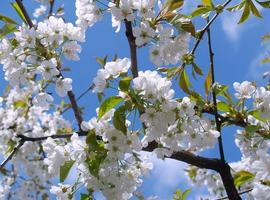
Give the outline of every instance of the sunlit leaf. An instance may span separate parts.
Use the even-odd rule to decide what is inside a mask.
[[[247,171],[243,170],[242,170],[238,172],[234,175],[234,180],[235,186],[239,187],[240,186],[246,183],[250,182],[254,179],[255,175]]]
[[[210,68],[209,71],[206,77],[204,85],[205,87],[205,91],[206,97],[209,93],[212,85],[212,72]]]
[[[124,101],[122,100],[124,99],[118,96],[114,96],[107,98],[101,105],[99,109],[98,115],[98,119],[99,119],[105,114],[120,103],[120,102]]]
[[[10,4],[12,5],[12,6],[23,21],[27,24],[27,22],[26,18],[23,13],[21,9],[17,3],[18,2],[14,2]]]
[[[65,161],[64,165],[60,166],[60,182],[64,182],[68,175],[70,170],[71,170],[72,167],[75,162],[76,161],[70,160],[69,161]]]

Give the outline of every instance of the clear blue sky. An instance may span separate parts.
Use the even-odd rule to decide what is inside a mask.
[[[228,84],[232,89],[232,83],[236,81],[240,82],[246,80],[252,81],[256,80],[263,84],[261,76],[264,71],[270,69],[268,65],[262,66],[258,62],[267,51],[267,46],[262,46],[261,41],[261,37],[270,31],[268,24],[270,15],[267,11],[263,12],[264,20],[252,17],[248,22],[243,25],[236,25],[240,15],[235,14],[231,14],[225,11],[212,26],[213,46],[215,54],[216,76],[216,80],[223,84]],[[65,76],[73,78],[73,88],[76,95],[84,91],[91,83],[99,67],[94,57],[103,57],[108,54],[112,57],[116,54],[120,57],[129,57],[129,50],[123,27],[120,33],[115,33],[111,25],[111,18],[109,14],[106,14],[103,20],[87,31],[86,43],[82,44],[83,50],[80,55],[81,59],[79,62],[65,62],[65,66],[72,68],[72,72],[67,72]],[[154,159],[156,166],[141,188],[145,194],[151,195],[152,194],[160,196],[159,200],[170,199],[173,192],[178,188],[185,189],[193,187],[186,184],[186,178],[182,177],[184,164],[173,161],[158,161]],[[226,128],[223,133],[225,154],[227,161],[237,161],[240,157],[239,150],[235,147],[234,140],[235,128]],[[86,108],[84,118],[89,119],[95,115],[95,110],[98,105],[97,96],[90,92],[78,103]],[[207,51],[204,51],[206,45],[204,40],[196,53],[197,64],[201,67],[206,75],[209,65]],[[153,65],[148,58],[148,48],[139,49],[138,58],[138,65],[140,70],[153,69]],[[11,7],[10,1],[1,1],[0,13],[20,21],[15,12]],[[65,5],[65,17],[66,21],[75,22],[74,7],[74,1],[69,1]],[[30,14],[33,12],[34,6],[39,5],[32,0],[23,0]],[[0,72],[0,88],[2,92],[6,83],[4,80],[2,70]],[[205,152],[204,155],[214,157],[220,156],[217,151]],[[194,199],[196,195],[203,191],[193,188],[192,194],[189,199]],[[203,79],[199,79],[196,85],[202,92],[203,84]],[[58,0],[56,6],[61,4],[65,1]],[[71,112],[66,116],[71,119],[73,116]],[[176,87],[176,93],[181,94],[180,89]],[[185,10],[189,10],[190,5],[187,5]],[[201,25],[201,22],[196,23]]]

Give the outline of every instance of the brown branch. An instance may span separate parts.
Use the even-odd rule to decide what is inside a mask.
[[[126,33],[126,37],[127,37],[130,49],[131,61],[131,69],[133,76],[133,78],[137,77],[138,75],[137,57],[137,49],[136,45],[135,40],[136,39],[133,34],[132,23],[129,21],[125,20]]]
[[[83,120],[79,107],[76,101],[75,96],[73,92],[74,91],[68,91],[67,94],[69,98],[74,114],[78,124],[78,127],[81,131],[81,124]],[[26,19],[28,24],[30,27],[34,27],[34,26],[31,19],[30,18],[21,0],[16,0],[16,1],[18,5],[22,11]],[[62,74],[60,72],[60,76],[63,78]],[[55,1],[53,0],[49,1],[51,2]]]
[[[83,120],[80,109],[79,108],[76,100],[73,91],[69,91],[67,92],[71,105],[72,108],[76,119],[78,124],[78,127],[81,131],[81,124]]]
[[[221,160],[225,162],[225,157],[223,147],[222,139],[221,126],[222,124],[219,118],[217,107],[217,101],[216,94],[214,90],[212,90],[212,95],[214,107],[214,113],[215,117],[216,129],[220,134],[219,138],[218,136],[219,149]],[[208,43],[209,57],[210,61],[210,65],[212,84],[212,88],[215,83],[215,78],[214,61],[214,55],[212,47],[211,36],[211,34],[210,27],[207,29]],[[207,18],[207,22],[209,23],[209,18]]]
[[[50,6],[48,15],[48,19],[51,15],[52,17],[53,11],[55,0],[49,0]]]
[[[82,98],[90,91],[93,89],[94,85],[93,83],[92,85],[91,85],[84,91],[76,98],[76,102],[77,102]],[[71,107],[69,107],[65,108],[62,112],[61,110],[61,114],[62,114],[68,111]]]
[[[223,164],[223,166],[217,170],[220,175],[223,183],[223,185],[225,189],[229,199],[232,200],[241,200],[241,198],[234,184],[234,180],[231,173],[231,169],[228,163],[221,161]]]
[[[224,163],[222,163],[219,159],[215,159],[207,158],[201,156],[197,156],[190,152],[183,150],[182,151],[174,152],[172,155],[172,156],[166,158],[169,158],[187,163],[195,166],[201,168],[209,169],[217,171]],[[152,142],[150,142],[147,147],[143,148],[143,151],[151,152],[158,148],[158,144],[154,141]]]
[[[243,191],[239,191],[238,194],[241,195],[251,192],[253,189],[254,188],[250,188],[250,189]],[[215,200],[223,200],[228,199],[228,196],[224,196],[226,197],[222,197]]]
[[[234,181],[232,176],[231,173],[231,169],[228,163],[225,163],[224,161],[217,159],[212,159],[199,156],[197,156],[187,151],[182,150],[177,152],[173,153],[171,157],[167,157],[173,159],[187,163],[195,166],[201,168],[210,169],[215,171],[219,173],[221,177],[224,187],[230,200],[241,200],[241,198],[239,195],[237,190],[234,185]],[[150,142],[148,146],[142,150],[151,152],[159,146],[156,142]]]
[[[0,170],[2,170],[4,166],[8,163],[8,161],[12,159],[13,157],[21,147],[21,145],[22,147],[25,141],[21,140],[20,140],[18,144],[14,148],[7,158],[2,162],[0,166]]]
[[[216,127],[217,131],[219,131],[220,135],[218,138],[219,149],[221,160],[224,164],[221,168],[217,169],[220,175],[225,189],[229,199],[236,200],[241,198],[234,184],[234,180],[232,175],[231,172],[230,166],[226,163],[224,153],[222,139],[222,135],[221,131],[222,123],[220,120],[217,107],[217,100],[215,91],[213,89],[212,94],[213,101],[214,107],[214,112]],[[212,47],[210,26],[209,25],[207,31],[208,41],[208,47],[209,53],[210,65],[212,84],[212,88],[215,83],[215,79],[214,60],[214,55]],[[208,24],[209,24],[209,17],[207,20]]]

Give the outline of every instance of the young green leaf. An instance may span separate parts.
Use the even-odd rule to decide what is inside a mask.
[[[18,25],[17,24],[17,22],[10,18],[6,16],[0,14],[0,20],[7,23],[12,24]]]
[[[85,194],[81,194],[80,199],[81,200],[92,200],[92,197],[88,196],[90,195]]]
[[[197,17],[195,16],[200,16],[209,12],[213,10],[212,9],[211,7],[200,7],[196,9],[192,12],[191,17],[192,18]]]
[[[190,94],[191,94],[191,92],[189,88],[190,87],[192,86],[189,80],[189,78],[187,74],[186,73],[185,69],[183,69],[181,73],[180,78],[179,85],[180,87],[185,93]]]
[[[181,26],[180,26],[182,30],[183,30],[188,33],[190,33],[194,38],[196,34],[196,32],[195,28],[192,22],[190,21],[183,21],[185,22],[181,22]]]
[[[16,25],[7,23],[7,24],[4,25],[0,30],[0,38],[2,38],[9,34],[14,32],[18,30],[17,29]]]
[[[253,15],[257,17],[262,18],[261,14],[260,13],[254,4],[251,0],[249,0],[249,3],[250,9]]]
[[[205,91],[206,97],[208,95],[212,85],[212,72],[210,68],[209,71],[206,77],[204,85],[205,85]]]
[[[60,166],[60,182],[64,182],[68,175],[70,170],[75,162],[76,161],[70,160],[68,161],[67,161],[63,164],[65,165]]]
[[[202,4],[208,7],[214,8],[214,4],[213,4],[212,0],[202,0]]]
[[[230,110],[230,106],[226,103],[222,101],[221,101],[217,103],[217,109],[220,111],[225,112],[229,112]]]
[[[182,194],[182,200],[185,200],[190,192],[191,192],[191,189],[189,189],[185,190]]]
[[[17,3],[18,2],[13,2],[15,3],[11,3],[12,6],[23,21],[27,24],[27,22],[26,18],[23,13],[21,9]]]
[[[254,0],[263,7],[266,8],[270,8],[270,1],[269,0],[267,1],[262,1]]]
[[[169,11],[173,11],[178,9],[183,6],[184,2],[184,0],[166,0],[165,4],[166,8],[167,6]]]
[[[119,81],[119,89],[124,92],[128,92],[132,78],[130,77],[125,77]]]
[[[203,76],[203,73],[201,69],[196,63],[192,62],[192,66],[195,72],[200,75]]]
[[[122,132],[126,135],[127,133],[126,120],[126,116],[125,111],[126,113],[126,109],[125,105],[120,106],[117,110],[116,108],[116,111],[114,112],[113,121],[114,127]]]
[[[251,10],[250,11],[250,7],[248,1],[245,1],[244,8],[242,15],[238,23],[239,24],[243,23],[244,22],[249,18]]]
[[[99,109],[98,116],[98,120],[105,114],[120,103],[120,102],[124,101],[122,100],[124,99],[118,96],[113,96],[108,98],[101,104],[101,105]]]
[[[245,1],[241,1],[241,2],[231,7],[227,8],[227,10],[231,12],[236,12],[234,11],[240,10],[244,7],[245,3]]]
[[[255,175],[247,171],[243,170],[242,170],[238,172],[234,175],[234,180],[235,186],[239,187],[240,186],[244,184],[252,181],[255,177]]]

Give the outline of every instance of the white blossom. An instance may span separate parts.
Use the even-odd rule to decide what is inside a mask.
[[[63,97],[67,95],[67,92],[72,90],[72,79],[68,78],[58,78],[56,82],[56,90],[57,94],[61,97]]]

